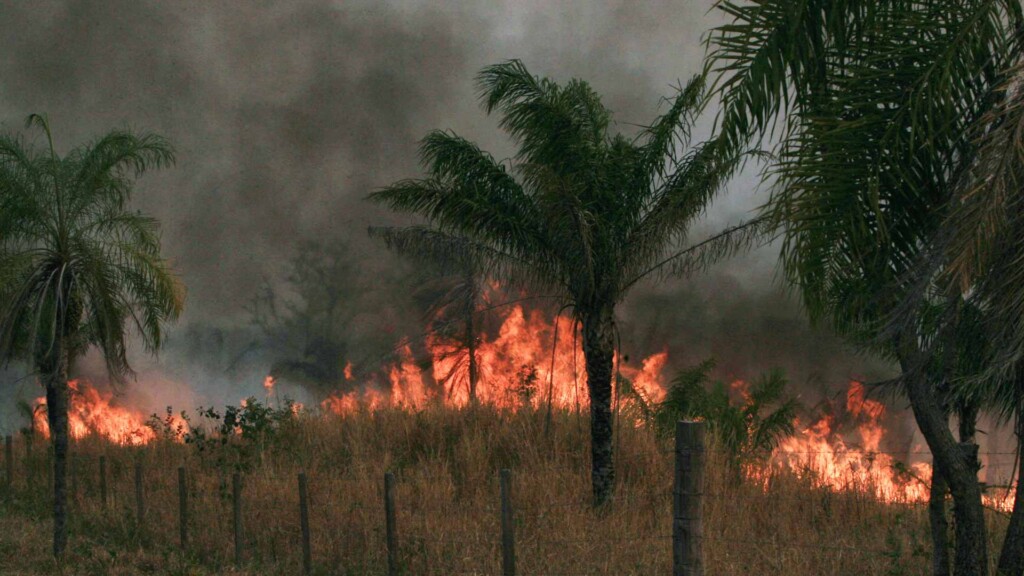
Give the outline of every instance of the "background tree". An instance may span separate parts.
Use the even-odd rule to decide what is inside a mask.
[[[461,274],[438,279],[424,291],[434,293],[428,306],[428,331],[440,342],[448,344],[452,350],[448,357],[454,361],[448,374],[442,375],[441,385],[448,387],[450,396],[461,384],[466,388],[470,404],[477,403],[477,391],[481,370],[477,355],[477,348],[482,326],[482,322],[478,318],[483,297],[481,282],[474,265],[470,263],[463,269]],[[429,299],[430,294],[424,294],[421,290],[420,295]],[[465,378],[459,378],[464,367]]]
[[[361,274],[346,242],[326,244],[308,241],[301,243],[292,261],[282,288],[265,281],[261,291],[253,300],[250,307],[253,322],[267,335],[269,347],[284,354],[270,368],[270,375],[296,380],[322,393],[335,390],[342,381],[348,353],[347,329],[359,310],[353,305],[361,288],[359,281]],[[287,296],[278,293],[283,289]]]
[[[1003,98],[1000,92],[1020,52],[1021,6],[1016,0],[952,1],[783,1],[737,2],[724,0],[715,4],[731,21],[711,32],[709,67],[717,73],[716,89],[722,98],[720,146],[736,150],[752,139],[775,138],[777,160],[769,171],[776,187],[765,212],[783,232],[782,261],[787,279],[797,287],[813,321],[826,322],[851,341],[898,362],[903,376],[898,380],[934,457],[934,466],[953,494],[956,523],[955,573],[986,575],[985,526],[977,475],[977,447],[969,437],[957,439],[948,428],[948,395],[930,367],[941,361],[939,342],[951,343],[961,317],[962,296],[937,279],[949,260],[930,248],[940,238],[962,175],[975,163],[979,150],[973,130]],[[927,310],[940,305],[948,328],[927,321]],[[936,560],[936,573],[944,573],[941,560]]]
[[[472,143],[452,133],[434,131],[422,141],[421,152],[428,174],[425,179],[403,180],[372,194],[370,198],[397,210],[426,216],[430,224],[414,228],[438,251],[450,250],[455,238],[464,238],[474,260],[481,263],[484,275],[505,281],[510,286],[533,288],[556,294],[570,309],[581,330],[591,408],[592,481],[595,506],[609,501],[614,485],[611,400],[616,306],[639,280],[658,274],[687,274],[752,242],[761,233],[760,221],[737,227],[693,247],[681,249],[690,226],[737,167],[741,154],[722,155],[716,146],[698,145],[688,151],[690,128],[703,100],[703,81],[696,77],[671,100],[667,111],[633,138],[610,132],[611,115],[587,83],[574,79],[564,85],[531,75],[520,61],[511,61],[485,68],[476,79],[485,111],[500,113],[500,124],[519,148],[509,164],[499,162]]]
[[[431,357],[427,349],[425,335],[414,322],[401,326],[392,325],[396,317],[419,318],[421,303],[407,289],[408,271],[402,267],[380,270],[372,269],[353,247],[350,238],[327,241],[305,241],[300,243],[281,281],[265,281],[249,306],[252,321],[265,335],[264,345],[275,358],[269,370],[272,376],[300,384],[321,397],[356,384],[357,377],[369,371],[378,370],[397,355],[396,351],[407,344],[412,352],[427,387],[434,387]],[[398,340],[395,334],[411,333],[410,338]]]
[[[116,130],[61,157],[56,153],[48,124],[42,116],[30,116],[29,124],[45,133],[47,147],[39,150],[17,135],[0,135],[0,358],[7,360],[26,355],[33,364],[46,390],[46,405],[53,450],[54,526],[53,553],[60,557],[67,545],[67,496],[66,469],[69,445],[68,412],[68,375],[76,360],[92,345],[99,349],[114,380],[131,375],[126,346],[133,328],[148,352],[161,347],[164,323],[179,316],[185,292],[161,254],[157,221],[129,209],[134,177],[151,168],[172,164],[173,148],[160,136]]]

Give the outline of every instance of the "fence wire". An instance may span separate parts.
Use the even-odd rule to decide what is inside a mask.
[[[407,469],[396,472],[397,484],[398,542],[406,554],[433,555],[476,548],[492,553],[501,551],[497,477],[473,491],[494,493],[493,504],[480,504],[478,497],[463,502],[449,494],[450,500],[418,500],[423,488],[445,490],[467,481],[457,471],[425,472]],[[70,459],[70,495],[79,513],[130,518],[136,511],[135,464],[141,461],[145,521],[127,527],[172,547],[178,539],[178,467],[141,453],[125,456],[105,455],[105,478],[100,478],[101,465],[95,455],[75,454]],[[517,506],[513,509],[517,547],[525,552],[562,548],[642,545],[669,554],[673,534],[654,529],[671,519],[673,494],[670,490],[624,493],[614,505],[625,509],[632,503],[663,502],[646,533],[615,535],[563,536],[551,533],[547,522],[573,513],[601,519],[585,496],[573,496],[565,500]],[[297,563],[300,507],[296,479],[282,474],[250,474],[243,478],[242,499],[243,548],[250,559],[285,558]],[[233,533],[231,479],[229,475],[215,476],[198,472],[203,462],[185,460],[189,547],[219,562],[229,558]],[[309,473],[309,510],[315,526],[333,526],[356,533],[355,541],[377,546],[385,545],[383,477],[377,499],[346,499],[346,487],[365,487],[365,482],[347,483],[342,470],[342,482],[321,490],[316,473]],[[854,490],[835,492],[823,487],[808,495],[712,490],[690,495],[703,498],[705,506],[738,502],[799,505],[811,505],[812,509],[878,500],[873,494]],[[892,559],[906,553],[899,549],[801,541],[785,535],[781,526],[772,526],[763,538],[748,539],[704,532],[703,542],[740,546],[875,556]],[[47,484],[35,481],[46,476],[47,451],[40,450],[12,468],[23,475],[6,496],[45,495]],[[688,452],[674,449],[658,451],[664,462],[645,454],[619,454],[615,462],[671,465],[670,457]],[[450,532],[439,532],[438,526],[465,511],[487,519]],[[527,576],[573,575],[577,572],[525,570],[517,572]],[[833,455],[832,451],[782,452],[782,456]],[[383,562],[385,550],[364,551],[367,560]],[[931,456],[929,452],[889,451],[870,454]],[[313,550],[320,555],[336,540],[318,540]],[[498,574],[479,570],[445,570],[449,574]],[[351,551],[327,551],[330,557],[344,560]],[[981,457],[1014,456],[1017,452],[985,452]],[[927,503],[911,500],[895,503],[919,508]],[[107,497],[105,508],[100,501],[100,488],[105,482]],[[589,458],[589,453],[561,452],[575,458]],[[514,482],[523,478],[513,474]]]

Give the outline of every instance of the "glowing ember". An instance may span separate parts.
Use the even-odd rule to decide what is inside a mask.
[[[102,393],[88,383],[80,380],[71,380],[68,384],[70,389],[69,428],[70,436],[74,439],[80,439],[93,434],[101,436],[122,445],[142,445],[156,439],[156,432],[145,424],[145,418],[142,413],[118,406],[112,405],[113,395],[108,392]],[[36,399],[36,409],[34,413],[34,427],[46,437],[49,438],[49,428],[45,409],[46,403],[45,397]]]

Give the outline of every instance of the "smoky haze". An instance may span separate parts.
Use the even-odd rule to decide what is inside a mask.
[[[368,276],[394,260],[363,234],[367,225],[397,222],[393,216],[362,201],[370,190],[418,173],[416,142],[432,128],[453,129],[503,158],[512,149],[474,99],[473,77],[484,65],[520,57],[534,73],[564,80],[574,76],[588,80],[604,97],[624,132],[652,119],[661,99],[701,67],[701,36],[715,21],[707,3],[684,0],[643,2],[434,2],[320,1],[267,2],[104,0],[39,2],[6,4],[0,19],[0,117],[6,130],[19,130],[30,112],[48,113],[60,151],[123,125],[165,135],[179,150],[176,167],[144,176],[137,188],[135,205],[162,221],[164,244],[190,291],[183,326],[212,325],[229,333],[248,322],[245,306],[265,278],[274,282],[301,241],[346,238],[365,261]],[[744,376],[778,364],[789,369],[794,380],[843,384],[851,375],[870,378],[884,372],[884,366],[855,357],[825,333],[808,328],[796,304],[777,290],[773,250],[766,249],[724,265],[702,281],[642,287],[622,310],[625,344],[640,355],[668,347],[680,366],[716,355],[723,373]],[[743,219],[760,202],[753,173],[742,175],[712,209],[701,232]],[[169,362],[187,363],[190,346],[178,346],[165,355]],[[202,379],[213,387],[220,376]],[[224,397],[240,392],[233,384]],[[237,350],[219,360],[228,364]]]
[[[0,117],[8,130],[18,130],[29,112],[48,113],[60,147],[67,148],[117,126],[165,134],[179,150],[177,167],[142,179],[135,204],[162,220],[167,253],[174,257],[190,291],[188,317],[229,319],[240,312],[249,285],[272,272],[303,238],[329,236],[388,220],[388,215],[361,201],[368,191],[417,172],[416,143],[431,128],[453,128],[500,150],[504,145],[474,99],[472,78],[483,65],[520,56],[539,74],[589,77],[624,121],[644,121],[670,84],[698,69],[702,12],[686,1],[634,8],[627,2],[593,7],[587,2],[565,3],[555,10],[539,2],[492,7],[490,3],[460,3],[458,8],[438,8],[427,2],[257,2],[49,1],[7,4],[0,26],[5,48],[0,56]],[[667,53],[672,66],[665,70],[652,70],[642,51]],[[656,26],[662,34],[645,34]]]

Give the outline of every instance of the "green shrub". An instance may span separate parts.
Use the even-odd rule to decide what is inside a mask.
[[[742,389],[730,391],[730,387],[720,381],[710,382],[709,374],[714,367],[714,360],[707,360],[695,366],[684,370],[674,378],[664,400],[657,403],[651,402],[630,386],[628,381],[623,383],[623,392],[634,399],[643,415],[662,434],[671,435],[678,420],[703,420],[720,444],[737,464],[743,461],[757,460],[767,457],[780,442],[794,433],[794,422],[799,403],[786,394],[787,379],[781,369],[774,369],[762,374],[749,385]]]

